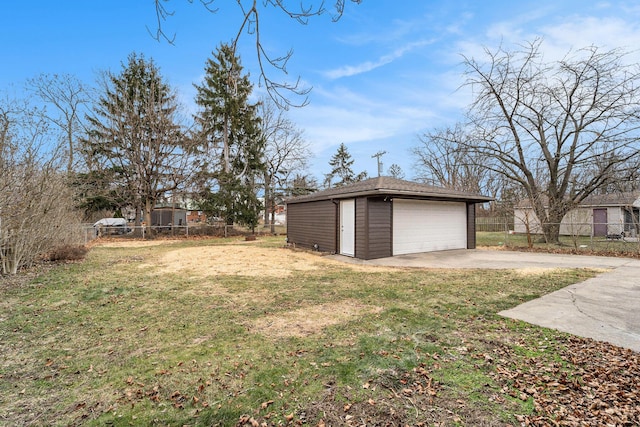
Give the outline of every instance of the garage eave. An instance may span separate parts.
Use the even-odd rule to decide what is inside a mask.
[[[340,187],[331,188],[307,195],[288,199],[286,203],[291,204],[322,200],[336,200],[359,197],[374,196],[440,200],[463,201],[469,203],[484,203],[494,200],[493,198],[476,194],[447,189],[430,185],[401,180],[389,177],[378,177]]]

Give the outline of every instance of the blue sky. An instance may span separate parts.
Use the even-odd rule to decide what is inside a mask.
[[[355,161],[355,173],[365,170],[373,177],[377,172],[376,160],[370,156],[379,151],[387,151],[382,158],[385,170],[393,163],[400,164],[408,179],[415,176],[410,149],[417,144],[417,135],[427,130],[453,124],[460,119],[471,99],[469,91],[461,86],[464,81],[461,55],[483,59],[483,48],[510,47],[542,36],[545,59],[558,59],[571,50],[591,45],[632,50],[640,47],[640,1],[457,1],[364,0],[359,6],[347,1],[344,17],[335,24],[328,14],[312,18],[307,25],[301,25],[271,7],[263,8],[262,43],[272,55],[281,55],[293,48],[294,54],[288,65],[289,75],[282,75],[273,70],[271,76],[276,80],[294,80],[299,76],[305,85],[313,87],[307,107],[290,110],[289,117],[301,128],[314,154],[308,171],[319,179],[329,171],[328,161],[341,142],[346,144]],[[0,18],[0,92],[19,94],[25,79],[44,73],[70,73],[88,83],[94,83],[97,71],[109,69],[115,72],[131,52],[142,53],[160,66],[162,74],[179,93],[187,108],[193,109],[194,83],[201,79],[206,60],[220,43],[229,41],[237,31],[241,17],[235,1],[216,0],[217,14],[209,13],[198,1],[172,0],[165,3],[167,9],[176,12],[162,25],[169,35],[175,34],[174,44],[154,40],[149,31],[154,32],[157,26],[153,0],[72,0],[58,1],[30,0],[3,4]],[[258,70],[252,38],[244,34],[240,54],[245,69],[257,84]],[[629,58],[640,63],[640,55],[635,51]],[[295,7],[300,1],[287,2]],[[257,94],[264,90],[256,85]]]

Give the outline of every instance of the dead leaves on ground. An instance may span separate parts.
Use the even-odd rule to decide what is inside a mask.
[[[515,421],[524,427],[561,426],[575,427],[589,425],[640,426],[640,354],[605,343],[574,337],[536,343],[492,342],[483,351],[470,349],[464,353],[478,361],[478,367],[488,372],[498,386],[489,390],[489,400],[499,404],[508,400],[529,402],[534,409],[531,413],[515,415]],[[460,419],[457,407],[465,407],[465,403],[440,394],[442,385],[436,380],[440,362],[419,365],[407,372],[389,371],[363,382],[360,392],[338,389],[332,384],[325,385],[327,394],[303,408],[281,400],[265,400],[249,415],[241,417],[236,426],[270,426],[278,424],[293,425],[318,420],[319,425],[378,425],[403,423],[417,413],[436,424],[444,419],[473,423],[474,417],[483,418],[489,414],[463,414]],[[237,372],[220,373],[207,378],[200,378],[184,390],[171,389],[157,381],[152,384],[145,384],[132,377],[125,379],[125,390],[119,402],[134,405],[137,401],[168,402],[176,409],[195,409],[197,413],[209,407],[206,390],[213,385],[235,394],[224,382],[217,384],[215,378],[226,378],[231,375],[242,381],[244,373],[239,365]],[[157,379],[172,375],[172,370],[191,369],[186,363],[156,373]]]
[[[576,337],[569,337],[535,344],[492,342],[493,348],[485,352],[471,351],[470,355],[481,362],[499,386],[488,399],[502,405],[508,400],[530,402],[534,410],[529,414],[517,414],[514,421],[525,427],[561,426],[578,427],[595,425],[610,426],[640,426],[640,354],[605,343]],[[451,411],[456,405],[445,396],[440,396],[441,385],[434,379],[434,366],[421,365],[408,372],[384,373],[363,383],[361,388],[366,392],[355,400],[343,401],[348,395],[344,390],[338,391],[331,386],[323,398],[304,409],[310,419],[321,416],[316,426],[333,425],[357,426],[364,425],[403,425],[410,416],[409,412],[421,414],[419,418],[427,421],[425,425],[447,425],[451,422],[473,425],[474,421],[490,421],[485,414]],[[239,420],[238,426],[272,426],[267,420],[248,416]],[[465,407],[465,402],[457,401],[460,407]],[[289,425],[294,417],[286,419]],[[411,408],[408,413],[402,409]]]
[[[550,363],[539,357],[531,358],[528,366],[524,367],[522,363],[510,348],[503,346],[496,348],[494,379],[503,385],[502,392],[514,398],[524,400],[533,399],[535,410],[533,415],[516,415],[522,426],[578,426],[591,425],[636,426],[640,425],[640,354],[605,343],[571,336],[556,349],[561,359]]]

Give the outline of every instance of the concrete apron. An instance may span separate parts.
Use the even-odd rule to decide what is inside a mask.
[[[502,316],[576,335],[606,342],[640,352],[640,261],[627,258],[620,258],[486,250],[458,250],[406,255],[366,261],[337,255],[330,256],[344,262],[369,265],[422,268],[533,269],[586,268],[610,270],[586,281],[574,284],[542,297],[498,313]]]
[[[621,266],[610,272],[604,273],[580,283],[574,284],[552,293],[499,313],[503,316],[554,329],[576,335],[606,342],[640,352],[640,268],[636,266]]]

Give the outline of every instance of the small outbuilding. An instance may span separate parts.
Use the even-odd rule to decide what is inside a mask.
[[[364,259],[372,259],[404,254],[456,249],[472,249],[476,247],[475,228],[475,207],[477,203],[490,202],[493,198],[387,177],[379,177],[294,198],[287,201],[287,234],[288,242],[297,246]]]
[[[166,227],[171,226],[183,226],[187,225],[187,210],[178,207],[166,206],[156,206],[151,213],[151,218],[152,226]]]
[[[593,194],[584,199],[580,204],[565,215],[560,225],[560,235],[602,237],[609,236],[622,237],[620,236],[637,237],[640,233],[640,191],[628,192],[602,194]],[[542,233],[542,227],[540,221],[534,212],[530,200],[526,199],[514,207],[514,232],[519,233],[527,233],[538,234]]]

